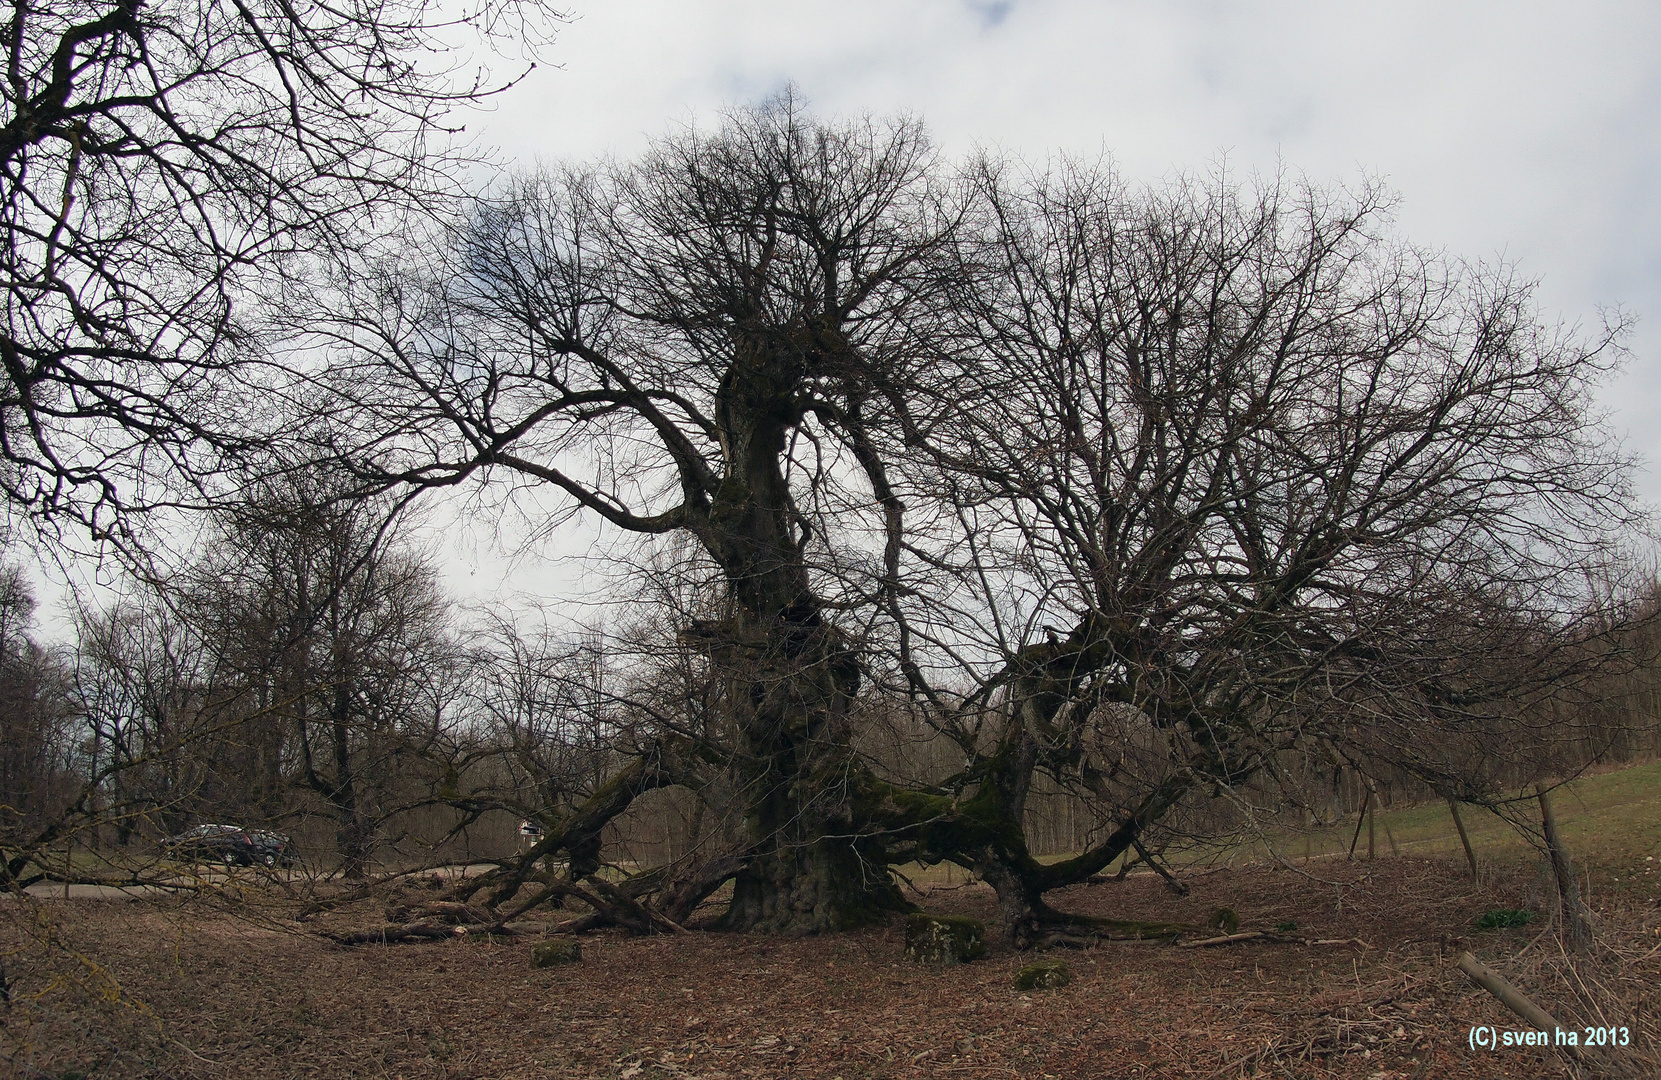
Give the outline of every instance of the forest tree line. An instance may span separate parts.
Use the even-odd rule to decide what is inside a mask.
[[[613,747],[652,717],[630,701],[661,700],[662,688],[639,686],[644,628],[634,628],[635,648],[592,627],[529,625],[463,608],[443,594],[431,551],[389,503],[338,502],[292,487],[227,514],[213,527],[198,562],[160,587],[132,581],[121,601],[78,611],[73,641],[43,647],[31,633],[36,601],[19,566],[8,564],[0,581],[0,701],[0,836],[14,853],[50,829],[78,848],[143,863],[157,855],[157,841],[202,822],[232,822],[296,834],[308,868],[356,875],[515,855],[524,842],[518,823],[558,818],[603,783],[627,758]],[[1253,825],[1323,825],[1364,811],[1372,791],[1387,805],[1440,799],[1445,792],[1388,760],[1369,762],[1367,774],[1342,757],[1289,754],[1281,764],[1293,786],[1252,792],[1261,814],[1191,812],[1161,823],[1150,848],[1249,837]],[[1654,757],[1661,676],[1646,666],[1608,679],[1538,761],[1517,759],[1494,776],[1499,790],[1522,790],[1543,775],[1564,779],[1592,766]],[[644,866],[671,865],[735,826],[724,809],[665,790],[620,817],[606,837],[607,861]],[[898,783],[927,784],[951,775],[958,754],[951,740],[872,696],[853,726],[854,742],[873,768]],[[1107,823],[1088,799],[1054,782],[1034,788],[1023,817],[1035,855],[1083,851]]]

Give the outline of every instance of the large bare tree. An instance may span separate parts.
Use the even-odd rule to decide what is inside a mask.
[[[1132,194],[1105,171],[1080,166],[1037,177],[992,162],[957,171],[938,161],[916,122],[822,124],[788,96],[662,141],[638,162],[542,173],[479,205],[444,256],[364,285],[358,322],[336,340],[325,451],[371,487],[443,487],[492,478],[542,487],[622,533],[687,541],[685,566],[715,587],[664,644],[699,656],[680,710],[658,709],[658,735],[532,852],[589,851],[570,871],[588,874],[599,828],[645,790],[672,784],[721,795],[743,810],[738,836],[677,877],[643,877],[629,899],[652,895],[673,920],[726,879],[735,881],[726,926],[802,932],[856,924],[901,904],[886,868],[914,858],[959,860],[995,884],[1015,940],[1073,927],[1042,895],[1097,872],[1187,798],[1236,794],[1297,748],[1409,733],[1515,720],[1515,705],[1577,669],[1620,615],[1573,575],[1602,568],[1627,527],[1625,463],[1602,442],[1586,397],[1615,347],[1539,325],[1525,284],[1429,258],[1389,239],[1380,198],[1270,184],[1251,194],[1219,181]],[[856,729],[872,695],[887,695],[959,743],[963,771],[904,784],[881,778],[856,752]],[[1023,838],[1025,799],[1040,772],[1096,801],[1109,825],[1098,844],[1062,864],[1040,865]],[[1123,768],[1131,743],[1144,767]]]
[[[667,140],[637,165],[530,177],[504,198],[482,204],[437,294],[388,288],[335,384],[355,412],[343,432],[386,432],[384,441],[345,449],[368,480],[448,486],[476,474],[508,473],[551,486],[616,529],[643,534],[688,533],[719,572],[724,593],[716,616],[685,627],[724,678],[735,746],[729,759],[749,811],[748,840],[729,922],[742,928],[813,929],[855,924],[899,902],[888,876],[862,850],[841,778],[850,766],[849,712],[860,678],[860,647],[834,617],[815,564],[830,547],[821,499],[841,486],[837,474],[867,455],[866,429],[890,413],[884,387],[904,384],[928,358],[918,352],[915,325],[934,300],[936,262],[955,224],[932,151],[916,122],[820,126],[788,99],[736,117],[718,132]]]
[[[1074,858],[1041,866],[1017,829],[954,834],[940,853],[966,862],[998,888],[1007,925],[1020,936],[1068,926],[1041,895],[1103,869],[1185,798],[1226,796],[1245,802],[1253,785],[1296,798],[1290,765],[1303,753],[1371,770],[1402,768],[1441,789],[1477,798],[1496,777],[1475,767],[1481,754],[1562,740],[1588,673],[1628,661],[1612,633],[1640,595],[1635,578],[1607,588],[1642,523],[1618,447],[1592,423],[1591,386],[1618,356],[1619,326],[1591,339],[1539,322],[1528,285],[1505,270],[1454,265],[1390,238],[1387,200],[1375,187],[1332,193],[1275,177],[1246,188],[1197,179],[1138,193],[1104,168],[1070,164],[1038,176],[991,163],[976,180],[994,224],[987,250],[959,273],[971,360],[956,382],[965,405],[932,431],[914,490],[945,492],[956,512],[935,550],[960,552],[953,590],[894,609],[915,635],[999,658],[943,727],[964,747],[982,815],[1017,823],[1035,775],[1072,789],[1105,811],[1100,841]],[[971,621],[944,614],[967,608],[988,613]]]

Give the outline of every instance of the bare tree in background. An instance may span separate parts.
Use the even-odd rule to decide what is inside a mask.
[[[333,821],[337,848],[346,876],[362,876],[381,837],[381,824],[414,801],[399,783],[427,770],[430,749],[447,734],[441,678],[457,661],[450,635],[450,610],[432,568],[404,537],[401,509],[381,501],[347,501],[329,484],[296,475],[264,487],[235,510],[224,510],[219,534],[176,590],[200,640],[215,652],[223,736],[215,745],[220,764],[250,793],[262,797],[264,816],[306,809],[292,795],[308,791]]]
[[[74,770],[75,736],[68,670],[61,657],[40,645],[30,635],[34,599],[20,570],[14,565],[0,565],[0,870],[9,882],[11,861],[21,845],[59,817],[79,786]]]
[[[519,819],[554,825],[610,777],[618,764],[620,728],[614,704],[606,698],[607,656],[601,637],[591,632],[572,639],[546,625],[528,630],[507,614],[487,612],[471,630],[464,680],[458,689],[469,724],[466,734],[467,759],[456,767],[458,776],[487,762],[488,788],[473,790],[474,809],[504,809]]]
[[[449,148],[458,111],[496,89],[454,58],[457,49],[509,37],[533,48],[557,13],[533,0],[455,6],[410,0],[364,6],[208,0],[18,0],[0,22],[7,71],[0,81],[0,289],[6,309],[0,337],[0,487],[9,506],[41,523],[70,520],[105,539],[130,526],[121,511],[201,495],[227,460],[263,442],[280,423],[281,401],[264,397],[292,380],[265,345],[274,316],[326,282],[343,261],[410,214],[426,213],[455,192],[464,157]]]
[[[451,609],[424,554],[405,537],[406,515],[385,500],[347,501],[332,487],[294,475],[256,487],[240,505],[221,509],[203,535],[202,551],[193,562],[164,583],[128,579],[124,597],[107,607],[81,613],[74,669],[75,713],[87,750],[73,823],[115,840],[111,871],[147,875],[155,840],[202,821],[230,821],[306,833],[302,848],[320,867],[362,877],[382,844],[399,841],[420,807],[446,804],[440,793],[460,756],[478,750],[467,734],[465,672]],[[328,846],[319,846],[311,821],[327,823]]]
[[[221,699],[213,649],[163,596],[142,586],[102,610],[85,610],[78,615],[74,675],[77,718],[92,749],[75,823],[108,835],[118,849],[138,845],[144,852],[155,837],[181,831],[203,804],[241,788],[240,778],[216,785],[212,746],[217,740]]]

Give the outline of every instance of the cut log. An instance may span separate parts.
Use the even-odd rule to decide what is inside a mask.
[[[1487,991],[1514,1013],[1537,1030],[1551,1032],[1562,1030],[1563,1026],[1540,1006],[1510,983],[1496,971],[1484,964],[1467,951],[1461,951],[1458,955],[1457,966],[1480,987]],[[1577,1047],[1562,1047],[1577,1059],[1580,1055]]]
[[[984,940],[985,926],[980,921],[960,916],[936,916],[918,912],[907,917],[905,956],[912,961],[947,965],[966,963],[984,956],[986,949]]]
[[[390,944],[418,941],[443,940],[466,933],[462,928],[435,921],[419,921],[407,923],[390,923],[382,927],[325,935],[331,940],[341,945]]]
[[[1039,960],[1025,966],[1016,975],[1013,981],[1013,988],[1018,991],[1047,990],[1057,989],[1070,983],[1073,977],[1071,969],[1065,962],[1057,960]]]
[[[531,959],[533,966],[541,968],[574,963],[581,961],[581,946],[576,940],[567,938],[561,939],[556,938],[537,943],[531,948]]]

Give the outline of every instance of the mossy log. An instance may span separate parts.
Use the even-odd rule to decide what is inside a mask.
[[[1103,941],[1134,941],[1171,942],[1184,935],[1208,932],[1207,928],[1187,923],[1111,919],[1077,915],[1066,915],[1065,921],[1048,927],[1034,939],[1034,945],[1041,947],[1058,945],[1078,947],[1087,947]]]
[[[581,947],[579,942],[573,939],[552,939],[536,943],[531,949],[531,960],[534,967],[542,968],[577,962],[581,960]]]

